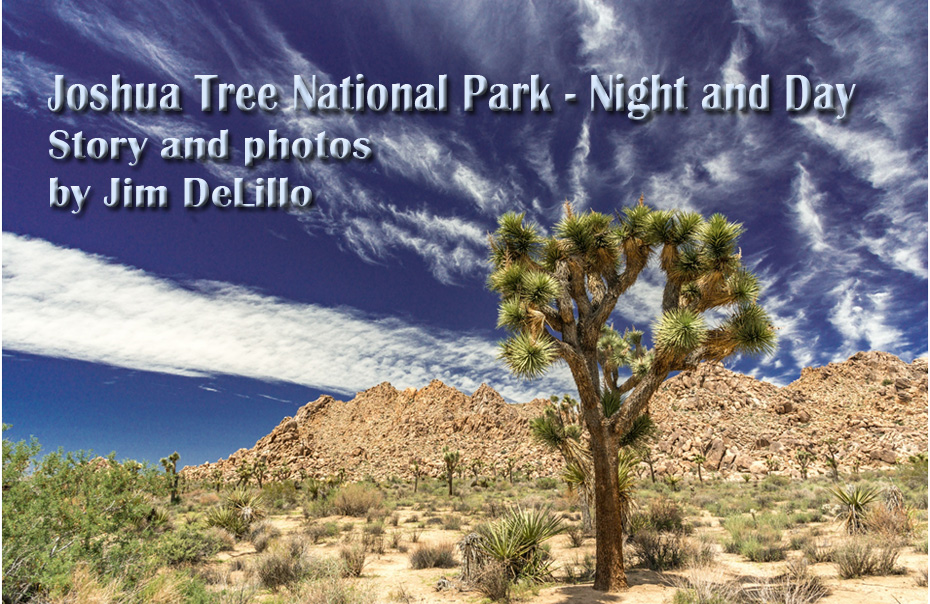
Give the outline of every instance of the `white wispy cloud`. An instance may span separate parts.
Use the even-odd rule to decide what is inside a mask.
[[[589,170],[588,159],[591,151],[590,128],[590,119],[586,118],[582,125],[579,133],[572,160],[570,170],[574,202],[579,209],[583,209],[588,205],[587,184]]]
[[[799,162],[797,165],[799,173],[793,183],[794,195],[792,209],[795,216],[796,228],[808,238],[813,251],[822,252],[829,248],[824,231],[823,221],[819,209],[824,196],[819,192],[812,181],[809,172]]]
[[[388,380],[398,387],[421,387],[436,377],[469,393],[486,381],[511,401],[524,401],[542,395],[571,391],[571,379],[561,366],[544,379],[528,383],[511,378],[497,360],[495,343],[478,336],[421,326],[392,318],[371,317],[349,309],[297,303],[264,295],[224,282],[179,283],[75,249],[60,248],[48,242],[4,232],[3,237],[3,336],[5,349],[47,356],[75,359],[127,368],[188,376],[233,375],[269,381],[287,381],[322,390],[351,393]]]
[[[892,295],[889,291],[875,291],[870,288],[864,292],[860,282],[855,279],[848,279],[839,283],[831,292],[838,300],[829,317],[830,322],[844,338],[844,343],[838,359],[842,359],[859,350],[864,343],[871,350],[891,350],[901,345],[902,332],[891,323],[890,318]]]

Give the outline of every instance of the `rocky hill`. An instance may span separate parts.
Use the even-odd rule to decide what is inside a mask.
[[[660,429],[654,451],[656,473],[679,475],[692,472],[697,455],[705,457],[704,468],[732,479],[744,474],[799,474],[795,453],[802,448],[816,454],[809,474],[825,473],[824,442],[833,438],[842,472],[858,467],[887,467],[916,453],[927,451],[928,368],[926,358],[908,364],[887,352],[858,353],[846,361],[803,370],[800,379],[781,388],[712,364],[668,380],[653,400],[650,409]],[[424,388],[399,391],[386,382],[358,394],[353,400],[344,403],[326,395],[302,407],[294,418],[288,417],[250,449],[242,449],[214,463],[184,469],[186,476],[205,480],[218,467],[227,480],[236,480],[235,468],[242,462],[265,458],[270,469],[285,466],[295,477],[300,471],[318,478],[344,470],[348,478],[409,476],[409,460],[419,457],[429,475],[441,476],[443,446],[460,450],[466,463],[479,458],[486,466],[503,468],[507,459],[514,459],[534,475],[553,475],[561,465],[560,458],[531,442],[527,420],[541,413],[547,401],[539,400],[524,404],[509,404],[491,388],[483,384],[471,397],[436,380]]]

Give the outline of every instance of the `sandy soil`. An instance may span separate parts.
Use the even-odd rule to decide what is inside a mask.
[[[419,529],[409,521],[415,513],[421,521],[426,518],[422,512],[400,511],[398,527],[385,525],[385,550],[383,554],[370,554],[362,578],[355,580],[377,594],[378,602],[475,603],[482,601],[480,594],[449,589],[438,591],[435,587],[441,578],[456,579],[458,569],[436,569],[414,570],[410,568],[409,554],[419,545],[411,542],[411,532],[419,532],[419,544],[456,543],[471,527],[466,520],[460,530],[445,530],[434,525]],[[907,547],[903,551],[898,563],[907,569],[906,575],[840,580],[834,565],[829,563],[813,565],[812,570],[823,578],[832,594],[821,600],[821,604],[914,604],[928,602],[928,589],[915,585],[919,571],[927,566],[928,557]],[[641,604],[664,604],[670,602],[681,573],[675,572],[659,573],[641,569],[629,569],[628,573],[629,589],[621,594],[605,594],[594,591],[590,584],[549,586],[541,588],[537,596],[530,596],[523,601],[533,604],[587,604],[621,602]],[[723,553],[719,546],[714,572],[725,578],[751,582],[767,577],[774,577],[784,572],[785,562],[753,563],[738,555]],[[217,555],[217,567],[226,568],[226,586],[246,581],[245,565],[256,556],[255,548],[248,541],[237,544],[235,550]],[[579,564],[586,553],[594,554],[594,539],[587,539],[580,548],[571,548],[567,536],[561,535],[550,542],[558,567],[575,562]],[[267,519],[284,535],[302,532],[306,523],[300,515],[275,515]],[[309,547],[310,554],[321,557],[337,557],[345,538],[344,534]],[[340,526],[354,524],[353,536],[359,538],[365,520],[342,517],[329,517],[316,522],[335,522]],[[724,531],[714,519],[702,518],[704,526],[697,529],[696,535],[703,533],[715,539]],[[390,549],[391,532],[400,531],[407,552]],[[238,568],[230,572],[231,564]]]

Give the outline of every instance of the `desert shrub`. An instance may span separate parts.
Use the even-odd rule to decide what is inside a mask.
[[[229,551],[234,549],[236,544],[235,536],[224,529],[217,527],[208,527],[204,532],[204,538],[216,544],[217,551]]]
[[[836,564],[840,577],[846,579],[864,576],[879,576],[899,574],[904,570],[896,565],[900,551],[899,543],[885,541],[881,543],[877,543],[868,538],[858,537],[851,537],[846,539],[834,552],[833,560]]]
[[[278,510],[285,511],[293,509],[297,507],[303,495],[296,487],[293,481],[287,480],[286,481],[266,483],[262,489],[263,498],[267,503],[268,507]]]
[[[336,513],[347,516],[364,517],[371,511],[381,507],[383,499],[382,494],[376,488],[359,483],[354,483],[341,487],[334,495],[332,501],[332,508]]]
[[[442,521],[443,528],[446,530],[460,530],[462,525],[462,521],[461,517],[455,514],[449,514],[444,517]]]
[[[167,495],[167,485],[163,474],[152,467],[132,462],[117,463],[113,455],[107,458],[96,457],[88,452],[51,452],[39,459],[40,446],[36,440],[15,442],[3,438],[2,482],[3,486],[2,534],[3,540],[3,602],[20,603],[43,591],[49,591],[69,585],[72,573],[80,563],[96,576],[119,576],[122,583],[133,584],[145,579],[152,570],[151,554],[157,543],[162,527],[152,525],[160,515],[151,503],[152,498]]]
[[[383,523],[377,522],[375,523],[367,524],[363,529],[363,533],[376,536],[384,534],[384,527]]]
[[[583,529],[579,526],[575,526],[568,530],[567,533],[569,540],[570,546],[573,548],[577,548],[581,546],[584,542],[585,536]]]
[[[366,551],[378,555],[384,554],[385,549],[384,545],[385,541],[383,533],[375,535],[366,533],[362,537],[362,545]]]
[[[535,484],[536,488],[540,490],[555,490],[558,486],[558,482],[555,478],[547,477],[541,477],[536,479]]]
[[[812,604],[825,597],[830,593],[822,579],[811,572],[806,560],[802,558],[792,560],[788,563],[784,574],[762,583],[758,590],[748,592],[747,597],[748,602],[757,602],[761,604]]]
[[[368,590],[361,586],[353,584],[337,576],[332,576],[310,583],[298,591],[299,603],[304,604],[373,604],[376,600],[374,595]]]
[[[415,544],[419,542],[420,537],[423,531],[418,529],[412,529],[409,534],[409,541]]]
[[[630,536],[630,544],[634,553],[642,564],[651,570],[661,571],[674,569],[682,567],[689,558],[689,544],[686,537],[680,532],[668,531],[657,531],[651,528],[647,528],[638,531]]]
[[[721,572],[702,567],[694,567],[687,570],[683,576],[675,577],[672,580],[676,590],[672,597],[672,604],[729,604],[740,601],[741,595],[741,589],[739,584],[724,577]]]
[[[886,537],[893,537],[907,536],[913,534],[915,524],[913,515],[906,509],[902,507],[891,507],[881,504],[872,507],[866,516],[865,523],[869,532],[873,532]]]
[[[285,542],[280,542],[260,555],[255,561],[252,568],[260,583],[273,591],[300,580],[305,577],[308,571],[308,566],[304,544],[297,538],[292,538]]]
[[[131,601],[161,603],[168,603],[183,602],[187,604],[208,604],[212,602],[211,594],[206,590],[205,585],[198,579],[183,571],[166,572],[158,573],[137,586],[127,598]],[[81,603],[88,600],[76,600]]]
[[[667,497],[661,497],[650,502],[647,514],[648,524],[657,531],[675,531],[679,532],[686,531],[686,527],[683,521],[683,516],[681,508],[678,503]]]
[[[205,532],[186,527],[175,531],[167,532],[157,541],[156,552],[158,558],[162,563],[170,565],[199,562],[212,555],[227,548],[228,541],[214,532]]]
[[[337,523],[333,522],[328,522],[323,524],[311,524],[305,528],[305,532],[311,539],[314,544],[318,543],[321,539],[336,536],[339,531],[339,527]]]
[[[510,602],[511,581],[512,579],[510,572],[506,566],[499,562],[493,562],[483,566],[476,572],[473,582],[475,589],[484,596],[495,602]]]
[[[410,554],[410,559],[411,567],[415,569],[438,568],[454,568],[457,564],[454,553],[454,546],[450,542],[430,545],[424,544],[420,546]]]
[[[573,563],[563,565],[565,573],[565,582],[572,584],[585,582],[593,580],[595,573],[595,557],[589,554],[586,554],[581,560],[576,556]]]
[[[926,535],[914,542],[913,546],[916,553],[928,554],[928,540]]]
[[[928,587],[928,569],[925,565],[925,567],[919,570],[917,578],[915,580],[916,585],[919,587]]]
[[[256,552],[260,553],[266,550],[271,541],[280,536],[280,530],[266,522],[260,522],[250,529],[248,538],[254,547]]]
[[[340,553],[340,558],[344,564],[343,574],[347,577],[360,577],[362,573],[367,560],[367,553],[364,546],[360,544],[350,544],[341,548]]]
[[[796,525],[799,524],[806,524],[812,522],[812,518],[810,514],[806,512],[796,512],[790,515],[790,519],[791,523]]]
[[[754,562],[765,562],[776,561],[784,559],[786,554],[786,549],[781,542],[781,531],[771,525],[779,525],[782,521],[778,519],[771,520],[771,515],[761,515],[757,518],[748,518],[744,516],[732,516],[724,520],[724,528],[729,532],[729,539],[724,542],[724,550],[729,553],[739,553]]]

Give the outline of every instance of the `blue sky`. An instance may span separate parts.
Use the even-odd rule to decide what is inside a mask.
[[[927,353],[927,28],[925,7],[909,2],[710,3],[492,2],[316,2],[300,7],[241,2],[7,2],[3,10],[3,418],[15,439],[36,435],[48,447],[84,448],[153,460],[178,449],[183,463],[201,463],[249,446],[299,406],[325,392],[344,398],[383,381],[420,388],[436,377],[469,393],[486,381],[513,402],[574,390],[564,367],[532,383],[510,378],[495,357],[496,297],[484,289],[486,236],[502,211],[519,210],[545,226],[557,220],[563,200],[609,213],[644,196],[652,206],[723,213],[747,227],[740,249],[765,286],[762,302],[780,327],[778,352],[764,359],[733,359],[729,366],[776,383],[791,382],[804,366],[842,360],[860,349],[887,350],[909,360]],[[449,74],[451,110],[440,114],[294,113],[288,105],[295,73],[333,83],[359,73],[370,83],[422,83]],[[179,83],[184,113],[50,113],[45,105],[57,73],[72,83],[106,83],[118,72],[125,82]],[[316,204],[310,212],[190,211],[181,207],[181,182],[190,176],[216,184],[282,175],[316,190]],[[688,110],[640,122],[588,108],[588,78],[619,73],[632,83],[653,74],[689,82]],[[373,161],[266,162],[255,169],[242,168],[242,140],[265,135],[273,127],[283,136],[371,138]],[[93,197],[80,217],[49,208],[48,179],[105,190],[111,177],[130,177],[141,184],[166,184],[173,193],[171,209],[158,211],[109,210]],[[480,73],[492,82],[524,82],[537,73],[552,87],[553,113],[462,112],[463,75]],[[277,113],[202,114],[195,74],[218,74],[227,83],[277,84],[286,103]],[[138,167],[121,161],[55,161],[49,157],[48,134],[57,128],[99,137],[149,137],[148,157]],[[786,74],[857,88],[848,117],[784,111]],[[763,73],[773,79],[770,113],[710,114],[700,110],[703,83],[757,83]],[[234,153],[229,163],[163,162],[155,152],[165,136],[212,136],[228,128]],[[648,328],[661,302],[660,273],[651,267],[618,306],[613,322]],[[575,105],[562,102],[564,91],[580,94]]]

